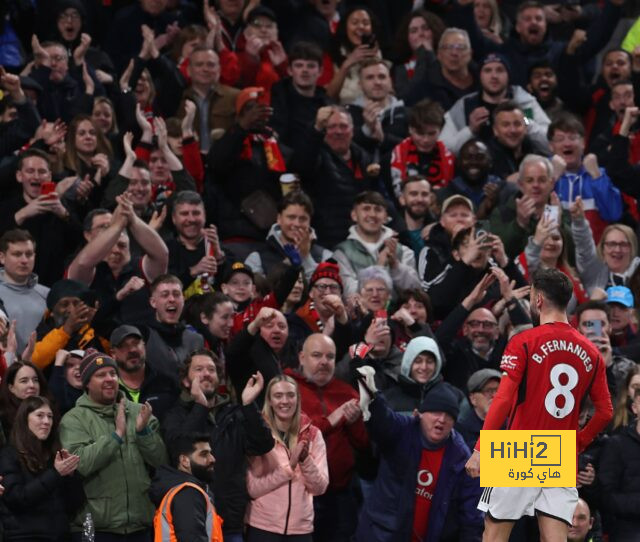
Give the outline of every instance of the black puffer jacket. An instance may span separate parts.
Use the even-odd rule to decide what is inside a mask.
[[[637,542],[640,537],[640,436],[634,423],[609,439],[602,452],[598,476],[602,489],[602,494],[607,496],[602,503],[603,507],[611,516],[613,526],[610,533],[610,540],[617,542]]]
[[[65,498],[63,488],[64,479],[52,466],[36,474],[29,471],[20,463],[16,449],[8,444],[0,454],[0,473],[5,491],[0,503],[0,515],[4,531],[3,541],[60,541],[68,531],[68,520],[65,508]]]
[[[225,533],[242,533],[245,509],[249,499],[246,487],[247,456],[263,455],[273,449],[274,439],[254,404],[243,406],[231,404],[228,396],[217,396],[217,405],[210,409],[194,402],[190,397],[188,392],[184,391],[172,410],[167,414],[162,425],[165,441],[169,443],[178,435],[196,432],[205,432],[209,434],[213,454],[216,460],[214,481],[212,485],[217,511],[224,521],[223,529]]]

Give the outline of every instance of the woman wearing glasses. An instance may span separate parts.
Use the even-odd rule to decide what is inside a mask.
[[[589,295],[593,296],[595,290],[600,289],[604,290],[611,286],[622,285],[626,286],[640,263],[637,237],[631,228],[622,224],[611,224],[605,228],[596,247],[589,224],[585,216],[583,203],[581,198],[575,201],[570,208],[571,216],[571,230],[576,248],[576,266],[581,280]]]

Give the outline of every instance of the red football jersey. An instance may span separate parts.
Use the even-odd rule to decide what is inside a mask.
[[[612,406],[607,384],[605,363],[596,347],[569,324],[560,322],[553,322],[524,331],[513,337],[505,349],[501,362],[501,369],[505,375],[485,421],[483,429],[499,429],[508,415],[508,428],[516,430],[578,430],[578,422],[582,401],[588,394],[596,408],[596,415],[578,435],[578,448],[579,452],[604,427],[611,417]]]

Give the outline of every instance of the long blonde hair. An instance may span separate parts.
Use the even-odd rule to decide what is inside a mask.
[[[265,393],[265,400],[262,413],[272,431],[274,438],[286,447],[291,451],[296,447],[300,428],[301,412],[301,401],[300,392],[296,381],[287,375],[281,374],[271,379],[267,386]],[[276,417],[271,404],[271,390],[274,385],[281,382],[291,383],[296,391],[296,405],[295,412],[287,432],[288,437],[285,442],[276,424]]]

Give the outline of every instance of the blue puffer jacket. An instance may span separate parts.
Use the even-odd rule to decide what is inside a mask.
[[[371,437],[379,446],[381,459],[374,488],[360,518],[355,542],[411,542],[415,500],[416,479],[424,442],[418,417],[410,418],[393,412],[387,405],[383,397],[379,395],[370,405],[371,419],[366,423]],[[431,506],[428,530],[423,542],[458,541],[462,542],[481,541],[483,528],[483,514],[476,509],[481,493],[479,482],[467,476],[464,466],[471,453],[459,434],[453,429],[448,440]]]

